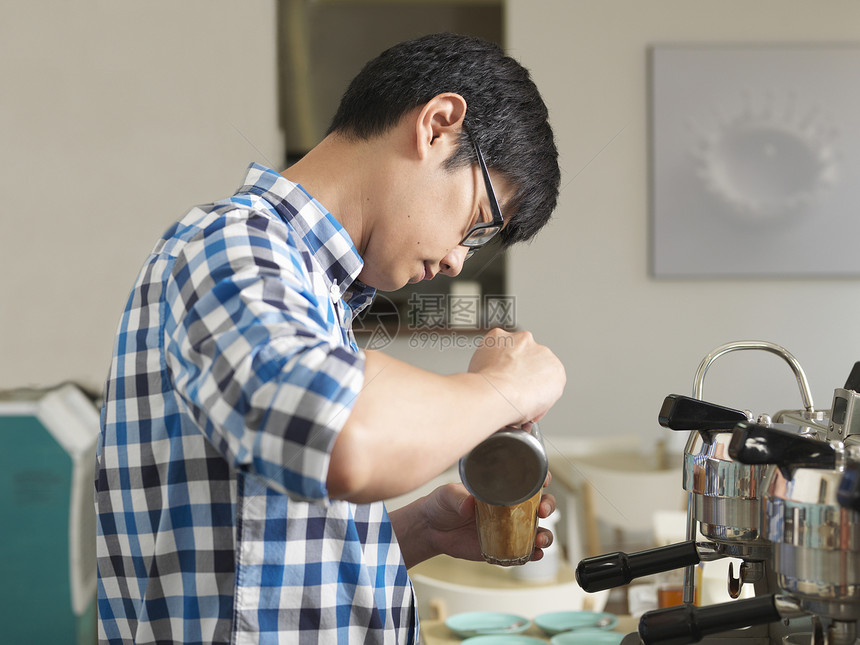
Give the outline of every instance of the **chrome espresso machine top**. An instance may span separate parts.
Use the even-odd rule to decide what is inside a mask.
[[[765,341],[742,341],[720,346],[703,359],[696,374],[692,398],[675,395],[666,398],[659,414],[660,425],[679,431],[691,431],[684,453],[683,488],[689,492],[687,541],[633,554],[613,553],[583,560],[577,568],[577,579],[584,590],[591,592],[628,584],[632,579],[686,566],[684,604],[643,614],[637,634],[628,635],[624,643],[679,645],[698,642],[717,643],[781,644],[784,636],[796,630],[796,617],[805,617],[804,630],[812,629],[809,643],[836,645],[855,643],[857,621],[860,617],[860,520],[860,444],[860,412],[853,418],[860,387],[860,364],[856,365],[844,388],[835,390],[832,411],[815,411],[805,374],[797,361],[786,349]],[[709,366],[720,356],[738,350],[761,350],[777,354],[791,366],[800,389],[803,408],[759,416],[701,401],[704,378]],[[692,605],[695,596],[693,566],[699,562],[724,557],[738,557],[743,561],[737,574],[730,567],[727,583],[730,596],[737,599],[744,584],[752,584],[755,596],[704,608]]]

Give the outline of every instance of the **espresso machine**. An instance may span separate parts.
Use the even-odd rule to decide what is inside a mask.
[[[641,618],[638,635],[632,633],[624,642],[675,645],[698,642],[768,645],[779,643],[800,624],[814,632],[809,641],[817,645],[854,643],[854,629],[860,604],[860,569],[854,562],[860,543],[851,503],[860,507],[860,465],[854,480],[856,495],[845,492],[843,506],[836,501],[837,489],[849,490],[849,477],[842,472],[854,453],[846,447],[854,434],[860,435],[860,413],[852,415],[860,384],[860,369],[855,368],[845,388],[835,390],[833,412],[815,410],[806,378],[797,360],[784,348],[762,341],[742,341],[721,346],[704,358],[696,374],[692,398],[670,395],[660,411],[660,424],[675,430],[691,430],[684,453],[683,486],[689,493],[687,542],[632,554],[615,553],[583,560],[577,568],[577,579],[588,592],[627,584],[634,578],[686,566],[684,605],[648,612]],[[803,408],[756,416],[702,401],[703,378],[713,361],[726,353],[741,350],[764,350],[778,355],[789,364],[799,385]],[[754,597],[707,607],[694,607],[693,564],[722,557],[735,557],[743,560],[737,576],[730,567],[727,584],[730,597],[738,597],[744,584],[753,584]],[[787,436],[793,449],[786,449]]]
[[[772,627],[796,615],[811,616],[811,630],[803,642],[813,645],[856,645],[860,615],[860,499],[857,475],[860,471],[860,436],[853,434],[851,410],[843,416],[842,404],[856,400],[860,382],[850,383],[858,370],[856,365],[848,384],[834,393],[833,420],[825,440],[811,437],[799,426],[740,423],[733,432],[729,448],[729,455],[741,463],[771,466],[763,483],[762,502],[762,534],[772,545],[770,568],[775,580],[775,593],[733,603],[700,608],[684,606],[650,612],[641,618],[639,634],[643,643],[697,643],[703,634],[716,632],[730,625],[736,627],[767,623],[771,634],[777,631]],[[719,642],[729,642],[725,635]]]

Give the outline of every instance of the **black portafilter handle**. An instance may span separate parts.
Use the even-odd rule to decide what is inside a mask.
[[[855,511],[860,512],[860,464],[852,463],[847,464],[837,493],[837,501],[844,508]]]
[[[671,394],[665,398],[658,416],[658,421],[661,426],[678,431],[731,431],[737,423],[747,420],[747,415],[741,411],[677,394]]]
[[[772,427],[746,422],[736,425],[728,449],[729,455],[737,461],[746,464],[773,464],[792,470],[798,468],[810,468],[833,469],[836,465],[837,452],[834,446],[827,442]]]
[[[629,584],[633,579],[664,572],[696,564],[701,560],[695,541],[687,541],[679,543],[628,554],[619,551],[585,559],[578,564],[575,573],[577,582],[584,591],[592,593]]]
[[[782,619],[776,607],[775,596],[769,595],[733,601],[705,607],[697,607],[693,605],[683,605],[650,611],[642,615],[639,625],[639,634],[644,645],[684,645],[698,642],[706,636],[734,629],[773,622]]]

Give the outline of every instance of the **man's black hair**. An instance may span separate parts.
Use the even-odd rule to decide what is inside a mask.
[[[425,36],[393,46],[368,63],[349,85],[328,131],[365,139],[382,134],[395,125],[412,109],[426,104],[436,95],[447,92],[461,94],[468,105],[463,127],[478,141],[488,166],[506,178],[516,190],[505,209],[514,215],[500,234],[504,246],[530,239],[545,225],[556,205],[560,180],[557,151],[546,107],[527,70],[495,44],[473,37],[444,33]],[[463,132],[458,149],[447,162],[450,169],[477,161],[467,136]]]

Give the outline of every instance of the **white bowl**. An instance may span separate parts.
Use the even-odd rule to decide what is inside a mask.
[[[488,611],[514,613],[531,619],[538,615],[549,612],[586,610],[602,611],[608,599],[609,591],[588,594],[579,587],[569,566],[563,562],[556,580],[538,584],[519,581],[512,577],[510,568],[499,567],[485,563],[458,560],[444,556],[439,556],[410,569],[410,574],[418,601],[419,616],[428,620],[444,619],[455,613],[477,611]]]

